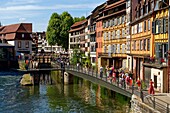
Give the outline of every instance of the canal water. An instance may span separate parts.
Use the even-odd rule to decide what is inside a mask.
[[[98,85],[82,79],[77,77],[74,77],[73,84],[65,85],[61,84],[59,76],[55,76],[59,73],[58,72],[54,72],[51,74],[42,81],[41,82],[40,86],[21,86],[19,83],[21,76],[10,75],[10,74],[6,75],[0,74],[0,113],[126,113],[129,109],[129,103],[130,99],[124,96],[109,90]],[[49,78],[51,79],[50,81],[49,83]]]

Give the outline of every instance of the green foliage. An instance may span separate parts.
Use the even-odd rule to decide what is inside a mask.
[[[85,54],[79,49],[74,49],[73,52],[73,54],[70,60],[71,62],[71,64],[76,65],[78,63],[80,63],[80,65],[84,65],[85,63],[85,59],[82,57],[85,57]]]
[[[77,22],[87,19],[83,16],[81,17],[74,17],[74,23]]]
[[[49,45],[51,45],[51,46],[56,44],[57,43],[59,45],[61,45],[60,35],[61,27],[60,28],[61,21],[60,17],[57,13],[53,13],[49,21],[48,27],[47,28],[46,37],[48,41]]]
[[[69,36],[69,32],[67,31],[69,31],[71,26],[73,23],[73,19],[71,15],[67,12],[63,12],[60,16],[61,18],[61,22],[62,20],[61,25],[61,30],[60,34],[61,40],[62,41],[61,46],[66,49],[68,49]]]
[[[51,46],[56,44],[56,43],[60,46],[61,46],[66,49],[68,49],[68,48],[69,32],[68,32],[70,28],[73,23],[73,19],[71,15],[67,12],[64,12],[60,15],[56,13],[53,13],[49,21],[49,23],[47,29],[46,35],[49,45],[51,45]]]

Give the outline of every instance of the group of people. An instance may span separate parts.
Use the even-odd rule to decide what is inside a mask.
[[[101,78],[105,76],[104,75],[108,78],[106,79],[111,81],[109,82],[116,83],[117,83],[117,85],[123,88],[128,89],[129,89],[130,85],[131,86],[133,82],[132,75],[131,77],[130,73],[125,72],[122,70],[115,69],[112,65],[111,67],[107,66],[106,66],[105,70],[101,65],[100,70],[100,76]],[[154,88],[153,84],[155,83],[151,80],[153,79],[150,79],[148,93],[151,94],[155,94]],[[138,86],[138,90],[141,90],[141,86],[142,84],[140,79],[138,78],[135,84]]]
[[[116,84],[124,88],[129,89],[129,86],[132,85],[132,79],[130,75],[129,77],[129,73],[126,73],[122,70],[115,69],[113,66],[109,67],[110,66],[106,66],[105,71],[101,65],[100,70],[100,77],[103,77],[104,73],[106,74],[107,80],[111,80],[109,81],[113,83],[118,83]]]

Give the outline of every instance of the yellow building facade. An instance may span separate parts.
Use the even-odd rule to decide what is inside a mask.
[[[101,59],[101,65],[104,66],[108,65],[110,68],[112,65],[117,69],[125,67],[124,68],[126,67],[126,31],[127,33],[126,24],[126,1],[124,0],[120,0],[120,1],[113,3],[109,4],[109,2],[103,12],[105,14],[107,11],[107,15],[106,15],[101,18],[103,23],[103,30],[102,47],[102,54],[100,55]]]

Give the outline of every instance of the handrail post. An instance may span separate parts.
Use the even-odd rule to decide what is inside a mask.
[[[97,69],[96,71],[96,79],[97,77]]]
[[[153,107],[155,110],[155,97],[153,95]]]
[[[169,113],[169,104],[167,102],[167,113]]]
[[[132,84],[132,94],[134,94],[134,84]]]

